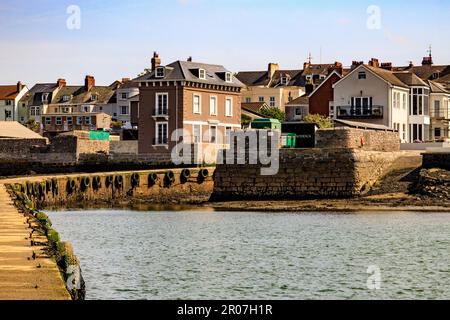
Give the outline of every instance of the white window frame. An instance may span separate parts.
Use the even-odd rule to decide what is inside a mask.
[[[192,127],[192,143],[201,143],[202,141],[202,125],[200,124],[193,124]],[[195,129],[196,127],[199,128],[199,132],[198,141],[196,141]]]
[[[251,97],[246,97],[245,99],[245,103],[251,103],[252,101]]]
[[[192,104],[193,102],[192,108],[193,114],[202,114],[202,99],[201,94],[197,93],[193,93],[193,97]],[[196,112],[195,107],[195,101],[197,96],[198,98],[198,109]]]
[[[157,67],[155,71],[155,77],[158,78],[164,78],[165,76],[165,68],[163,67]]]
[[[168,121],[159,121],[155,123],[155,145],[158,146],[167,146],[169,142],[169,125]],[[164,143],[164,139],[162,143],[159,143],[159,126],[161,125],[166,125],[167,129],[166,131],[167,131],[166,143]]]
[[[225,116],[228,117],[232,117],[233,115],[233,98],[231,97],[226,97],[225,100]],[[230,110],[227,109],[227,101],[230,101]],[[229,111],[231,112],[228,112]]]
[[[169,93],[165,92],[158,92],[160,93],[156,93],[155,110],[155,115],[160,116],[167,116],[169,112]],[[159,97],[163,97],[165,96],[166,98],[166,107],[164,111],[164,102],[161,107],[161,111],[160,113]],[[163,102],[165,101],[163,100],[162,100]],[[166,111],[165,113],[163,112]]]
[[[216,125],[210,125],[209,128],[208,132],[209,134],[208,140],[209,140],[208,142],[213,144],[217,144],[217,140],[218,128]],[[216,129],[215,130],[214,141],[212,141],[213,136],[212,133],[213,132],[212,128]]]
[[[78,125],[82,125],[83,123],[83,117],[81,116],[77,116],[76,123]]]
[[[121,94],[121,100],[127,100],[128,98],[128,93],[126,92],[121,92],[120,96]]]
[[[70,96],[68,95],[63,95],[63,99],[62,97],[63,102],[68,102],[70,100]]]
[[[93,101],[97,101],[98,99],[98,94],[94,93],[90,95],[90,100]]]
[[[265,102],[265,97],[263,96],[259,96],[258,98],[258,102],[262,103]]]
[[[281,82],[280,80],[281,84],[282,85],[287,85],[288,83],[288,78],[284,76],[282,77],[281,78]]]
[[[271,107],[275,107],[276,105],[276,98],[275,96],[271,96],[269,99],[269,106]]]
[[[51,125],[51,117],[46,117],[45,120],[45,125]]]
[[[130,114],[129,111],[129,106],[122,106],[124,105],[120,106],[120,115],[126,116]],[[123,112],[123,108],[125,108],[126,112],[124,114]]]
[[[367,79],[367,75],[366,71],[359,71],[358,74],[358,80],[365,80]]]
[[[225,140],[226,144],[230,144],[231,140],[232,127],[226,126],[225,129]]]
[[[231,72],[226,72],[225,75],[225,82],[230,83],[233,81],[232,74]]]
[[[67,117],[66,119],[67,125],[73,125],[73,117]]]
[[[43,93],[42,96],[42,102],[48,102],[49,94],[50,93]]]
[[[201,68],[198,70],[199,74],[199,79],[206,80],[206,70]]]
[[[217,116],[218,114],[218,97],[216,96],[210,96],[210,115],[213,116]],[[212,101],[216,102],[215,103],[213,106]]]
[[[92,124],[91,119],[91,117],[89,116],[85,116],[84,119],[84,121],[86,125],[90,125]]]

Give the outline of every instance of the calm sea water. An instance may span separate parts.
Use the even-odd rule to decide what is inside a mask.
[[[83,275],[87,283],[87,299],[407,299],[450,299],[450,215],[443,213],[363,213],[359,214],[199,212],[146,212],[97,210],[70,212],[49,212],[51,219],[64,240],[71,241],[82,264]],[[368,266],[375,266],[380,269],[381,289],[368,290]]]

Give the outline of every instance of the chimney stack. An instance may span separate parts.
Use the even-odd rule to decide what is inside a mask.
[[[66,80],[64,79],[59,79],[58,78],[57,83],[58,88],[61,88],[66,86]]]
[[[393,71],[393,66],[391,62],[387,62],[385,63],[381,63],[381,68],[389,71]]]
[[[272,79],[275,72],[279,70],[279,65],[275,63],[269,63],[268,67],[268,71],[269,79]]]
[[[130,81],[130,78],[122,78],[121,82],[124,83]]]
[[[328,74],[330,74],[334,71],[337,71],[341,76],[343,73],[343,66],[341,62],[336,61],[334,64],[334,65],[329,68],[328,69]]]
[[[17,84],[17,92],[20,93],[25,86],[20,80]]]
[[[158,67],[161,65],[161,60],[159,54],[156,52],[153,53],[153,58],[151,59],[151,63],[152,71],[153,71]]]
[[[413,61],[410,61],[409,64],[409,68],[415,67],[414,66],[414,65]]]
[[[351,68],[352,70],[358,67],[359,66],[364,64],[364,62],[362,61],[352,61],[352,65]]]
[[[187,60],[188,62],[192,62],[193,61],[192,56],[189,56]]]
[[[95,78],[93,76],[87,75],[85,79],[85,87],[86,91],[90,91],[95,85]]]
[[[374,68],[378,68],[380,67],[379,60],[375,58],[372,58],[369,62],[369,66],[376,67]]]

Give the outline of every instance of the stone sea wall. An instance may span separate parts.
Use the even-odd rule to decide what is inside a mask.
[[[56,207],[77,207],[81,205],[110,205],[122,202],[144,201],[149,204],[180,203],[195,203],[208,201],[213,189],[213,176],[214,168],[191,169],[154,170],[142,171],[116,172],[74,175],[65,175],[28,178],[20,178],[9,180],[10,185],[20,185],[24,194],[37,208]]]
[[[219,201],[226,200],[259,199],[272,199],[276,200],[293,199],[339,198],[359,196],[367,192],[376,181],[383,176],[398,156],[395,152],[390,153],[375,151],[369,151],[350,149],[313,149],[309,150],[289,149],[281,149],[280,154],[280,167],[278,173],[272,176],[261,176],[261,165],[218,165],[215,172],[215,182],[212,200]]]

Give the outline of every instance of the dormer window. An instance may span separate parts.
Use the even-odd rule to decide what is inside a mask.
[[[225,75],[225,81],[229,83],[233,82],[232,81],[232,74],[230,72],[226,72]]]
[[[165,68],[163,67],[158,67],[157,69],[156,67],[155,77],[158,78],[164,78],[165,76]]]
[[[284,76],[282,77],[281,78],[281,84],[283,85],[287,85],[288,81],[288,78]]]
[[[64,103],[65,102],[68,102],[70,100],[70,96],[68,95],[64,95],[62,99]]]
[[[206,71],[203,69],[199,69],[199,79],[205,80],[206,78]]]
[[[98,99],[98,95],[96,94],[91,94],[90,100],[92,101],[96,101]]]
[[[50,93],[43,93],[42,96],[42,102],[48,102],[49,94]]]
[[[306,78],[307,82],[310,83],[311,83],[313,78],[312,75],[307,75]]]

